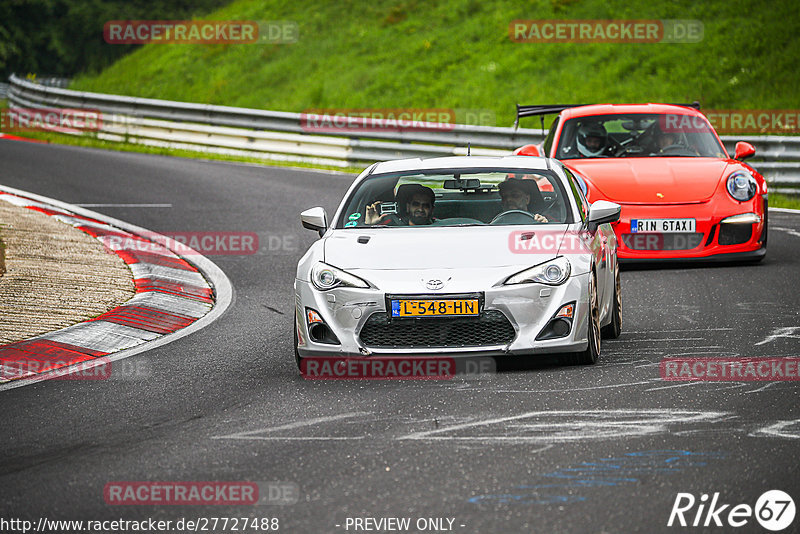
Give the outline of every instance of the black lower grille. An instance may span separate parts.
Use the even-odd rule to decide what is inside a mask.
[[[720,224],[720,231],[718,241],[720,245],[731,245],[744,243],[750,240],[752,236],[752,224]]]
[[[375,313],[368,318],[360,333],[360,339],[365,346],[379,348],[470,347],[508,344],[515,338],[515,329],[504,314],[496,310],[485,310],[477,317],[403,319],[390,321],[386,313]]]

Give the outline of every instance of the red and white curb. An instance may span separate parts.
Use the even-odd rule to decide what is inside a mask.
[[[131,356],[182,337],[207,325],[222,314],[232,301],[232,287],[228,278],[216,265],[202,255],[166,237],[89,210],[0,185],[0,200],[41,212],[71,225],[97,238],[110,250],[119,255],[132,271],[137,294],[124,304],[88,321],[26,340],[0,346],[0,390],[26,385],[64,374],[72,366],[79,365],[82,370]],[[191,261],[174,253],[171,248],[191,253]]]
[[[47,143],[47,141],[35,139],[28,138],[7,134],[0,132],[0,139],[6,139],[8,140],[19,141],[37,143]]]

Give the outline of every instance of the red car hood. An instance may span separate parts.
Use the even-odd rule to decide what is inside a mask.
[[[712,196],[728,163],[724,160],[714,158],[672,157],[653,157],[649,158],[634,158],[570,160],[563,161],[567,166],[574,169],[589,179],[591,187],[605,199],[616,202],[629,203],[675,203],[704,201]],[[592,200],[597,200],[597,195],[593,195]]]

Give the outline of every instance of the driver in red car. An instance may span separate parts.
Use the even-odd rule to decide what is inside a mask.
[[[595,122],[589,122],[581,125],[578,129],[576,142],[579,153],[583,156],[589,158],[604,156],[607,148],[608,140],[608,135],[605,128],[602,124]]]
[[[534,180],[522,179],[511,176],[504,181],[498,184],[501,200],[502,211],[519,210],[528,212],[532,214],[537,222],[544,223],[549,222],[547,218],[543,215],[536,213],[536,205],[544,202],[542,197]]]

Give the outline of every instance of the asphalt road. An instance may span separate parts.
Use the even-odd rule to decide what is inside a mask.
[[[131,358],[147,369],[147,377],[86,381],[49,381],[0,393],[0,518],[101,520],[123,518],[276,517],[283,532],[356,532],[346,518],[375,517],[450,518],[454,532],[667,532],[688,530],[666,525],[677,493],[719,494],[719,503],[754,505],[763,492],[777,488],[800,500],[797,460],[800,437],[799,382],[671,382],[660,379],[659,362],[666,356],[798,356],[800,352],[800,215],[770,213],[769,255],[758,265],[625,270],[622,274],[625,331],[618,341],[604,341],[601,362],[592,367],[530,366],[478,378],[443,381],[305,381],[296,372],[292,350],[293,279],[296,262],[316,236],[299,225],[299,211],[320,204],[331,214],[353,177],[334,174],[0,141],[0,183],[77,204],[172,204],[168,207],[97,207],[92,209],[155,231],[242,231],[259,233],[261,249],[257,255],[211,257],[232,280],[235,302],[219,320],[197,333]],[[111,481],[282,481],[298,485],[299,503],[282,506],[112,506],[105,503],[102,489]],[[738,532],[765,532],[752,517]],[[800,517],[785,532],[800,530]],[[697,505],[685,517],[693,521]],[[731,531],[731,526],[706,531]]]

